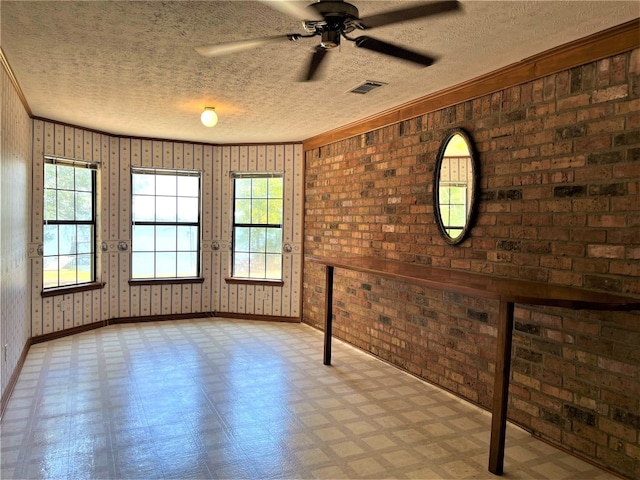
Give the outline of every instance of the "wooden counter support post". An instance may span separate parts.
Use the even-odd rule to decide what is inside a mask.
[[[323,365],[331,365],[331,350],[332,328],[332,320],[333,312],[332,314],[333,292],[333,281],[334,267],[327,265],[325,268],[325,311],[324,334],[324,354]]]
[[[489,466],[489,471],[497,475],[502,475],[503,471],[505,442],[507,416],[511,355],[512,338],[514,315],[514,303],[500,300],[497,337],[496,360],[494,378],[493,407],[492,415]]]

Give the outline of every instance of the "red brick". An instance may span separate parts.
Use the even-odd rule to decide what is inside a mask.
[[[615,215],[590,215],[588,218],[588,226],[593,227],[626,227],[626,216],[622,215]]]
[[[565,445],[576,451],[586,454],[590,456],[594,456],[596,451],[596,444],[590,440],[587,439],[569,432],[564,431],[562,434],[563,445]]]
[[[628,94],[628,87],[625,83],[625,85],[617,85],[593,92],[592,99],[593,103],[606,102],[622,98],[626,98]]]
[[[587,245],[587,252],[588,256],[592,257],[601,258],[614,258],[616,259],[625,258],[625,247],[621,245]]]
[[[568,110],[589,105],[591,100],[591,96],[587,93],[559,99],[557,103],[558,111]]]
[[[594,135],[602,133],[611,133],[624,131],[625,127],[625,119],[621,117],[617,117],[619,118],[608,119],[588,124],[587,133],[589,135]]]

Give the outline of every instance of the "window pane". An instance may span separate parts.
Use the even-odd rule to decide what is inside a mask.
[[[267,209],[268,201],[265,199],[254,199],[252,202],[252,206],[251,223],[258,223],[263,224],[267,223],[268,216],[267,215]]]
[[[178,269],[177,276],[193,277],[197,276],[197,256],[196,252],[178,252],[177,255]]]
[[[45,225],[44,228],[43,255],[45,256],[58,255],[58,225]],[[57,268],[57,262],[56,264],[56,270]]]
[[[239,199],[235,201],[235,223],[245,223],[243,224],[251,223],[251,199]]]
[[[59,286],[67,285],[71,285],[77,283],[76,268],[76,255],[68,255],[64,256],[59,256]]]
[[[43,288],[49,288],[58,286],[58,256],[52,257],[45,257],[43,260]]]
[[[249,277],[249,253],[234,253],[234,262],[233,275],[239,277]]]
[[[134,222],[153,221],[155,220],[155,197],[139,196],[133,196],[132,217]]]
[[[268,188],[268,178],[252,178],[252,188],[253,198],[267,198]]]
[[[450,225],[450,206],[441,204],[440,207],[440,212],[443,224],[446,227]]]
[[[156,199],[156,221],[161,222],[175,222],[177,217],[177,212],[176,197],[158,196]]]
[[[154,253],[147,253],[134,252],[132,255],[132,278],[154,278]]]
[[[267,228],[267,234],[266,251],[270,253],[281,253],[282,249],[282,230],[278,228]]]
[[[177,197],[178,204],[177,217],[179,222],[197,222],[199,213],[198,204],[198,197]]]
[[[75,244],[76,230],[75,225],[59,225],[59,254],[75,254]]]
[[[92,260],[93,256],[89,254],[90,255],[77,255],[77,282],[82,283],[90,282],[93,277],[93,265]]]
[[[265,258],[265,254],[255,253],[250,253],[250,277],[255,278],[265,278],[266,271]]]
[[[264,252],[266,249],[266,228],[256,227],[252,227],[250,234],[250,252]]]
[[[75,168],[75,189],[79,191],[92,192],[92,171],[87,168]]]
[[[450,192],[451,198],[451,203],[460,204],[464,203],[466,199],[466,190],[465,188],[457,187],[452,187]]]
[[[268,181],[269,194],[269,198],[283,198],[283,178],[269,178]]]
[[[155,247],[155,226],[148,226],[134,225],[132,228],[132,251],[136,252],[145,251],[154,251]]]
[[[44,220],[56,220],[57,205],[56,190],[51,190],[45,189],[44,194]]]
[[[266,254],[266,278],[273,279],[281,279],[282,263],[282,258],[280,254]]]
[[[74,190],[74,167],[58,165],[57,168],[57,188],[59,189]]]
[[[156,272],[156,277],[176,277],[177,274],[176,269],[176,252],[159,252],[155,254]]]
[[[73,191],[59,190],[57,192],[57,220],[75,220],[75,197]]]
[[[132,174],[132,193],[135,195],[155,195],[155,176],[146,174]]]
[[[244,252],[249,252],[250,248],[250,233],[251,229],[246,227],[236,227],[234,231],[234,247],[235,251]]]
[[[93,236],[93,225],[77,225],[76,246],[76,253],[81,254],[89,254],[93,252],[92,244]]]
[[[454,239],[455,239],[462,233],[462,229],[460,228],[446,228],[445,230],[450,237]]]
[[[156,228],[155,243],[156,247],[156,251],[176,251],[176,226],[171,226],[157,225]]]
[[[171,196],[175,196],[177,192],[177,177],[174,175],[156,175],[156,194],[159,195]]]
[[[92,218],[92,193],[88,192],[76,192],[75,196],[76,198],[76,220],[90,221]]]
[[[193,197],[197,198],[199,195],[199,178],[192,176],[179,176],[177,182],[178,180],[178,186],[177,195],[185,197]]]
[[[198,242],[197,234],[198,230],[197,227],[191,226],[177,226],[177,251],[196,251]]]
[[[44,175],[45,173],[44,187],[49,188],[56,189],[57,170],[55,165],[47,163],[45,166]]]
[[[449,188],[447,187],[443,187],[439,188],[439,199],[441,204],[443,203],[447,204],[450,203],[450,195]]]
[[[466,210],[464,205],[452,205],[450,208],[450,215],[449,226],[454,227],[458,227],[462,228],[466,222]]]
[[[275,200],[268,200],[268,216],[267,223],[272,224],[282,224],[283,210],[282,199],[277,199]]]
[[[235,198],[251,198],[252,194],[252,189],[251,187],[252,183],[252,179],[235,179]]]

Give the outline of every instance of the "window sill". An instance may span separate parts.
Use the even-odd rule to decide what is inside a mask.
[[[243,278],[229,277],[224,279],[227,284],[233,284],[256,285],[280,286],[284,286],[284,281],[280,280],[260,279],[248,278]]]
[[[55,287],[44,290],[41,293],[41,297],[50,297],[60,295],[70,294],[87,291],[95,290],[104,288],[106,284],[105,282],[92,282],[90,283],[59,287]]]
[[[189,277],[187,278],[163,278],[159,279],[153,278],[135,279],[131,279],[128,281],[129,285],[148,285],[171,284],[200,284],[204,283],[204,277]]]

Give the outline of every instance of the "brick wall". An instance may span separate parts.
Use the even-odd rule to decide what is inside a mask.
[[[640,51],[636,50],[564,71],[306,152],[305,255],[368,255],[581,288],[640,296]],[[517,306],[508,417],[530,431],[626,476],[640,478],[640,316],[638,312],[614,313]],[[338,269],[334,297],[334,335],[484,407],[491,407],[498,303]],[[432,214],[432,179],[436,153],[446,130],[460,126],[469,132],[479,153],[481,198],[476,223],[469,238],[457,247],[442,241]],[[322,329],[325,279],[320,265],[305,263],[303,321]]]

